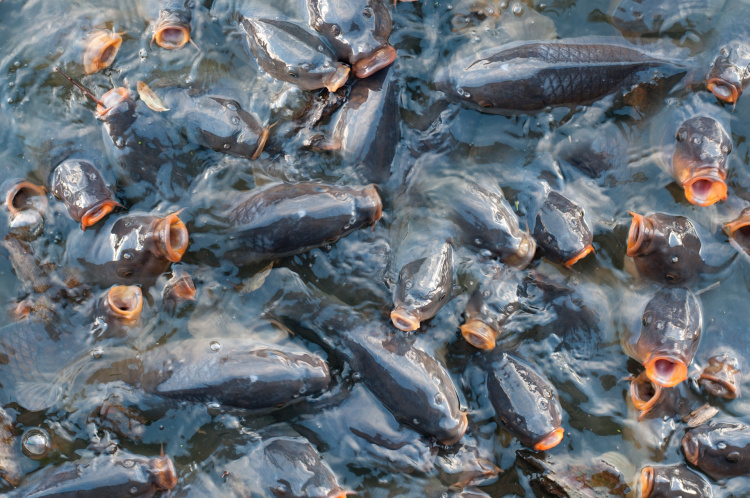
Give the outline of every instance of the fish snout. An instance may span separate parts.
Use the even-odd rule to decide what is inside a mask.
[[[352,68],[355,74],[359,78],[364,78],[368,77],[391,64],[395,61],[397,55],[394,47],[388,44],[379,47],[363,56],[357,59],[353,59],[353,63]]]

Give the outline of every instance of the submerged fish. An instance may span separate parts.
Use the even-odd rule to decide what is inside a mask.
[[[703,425],[692,429],[686,433],[682,440],[682,448],[686,458],[690,464],[697,467],[707,475],[716,480],[743,475],[750,473],[750,427],[737,423],[722,422]]]
[[[619,38],[604,38],[585,37],[557,40],[529,41],[516,42],[484,50],[472,57],[455,61],[437,71],[435,78],[438,87],[452,100],[485,113],[501,114],[542,110],[548,107],[585,105],[617,92],[626,92],[636,85],[659,83],[655,73],[661,73],[671,80],[673,76],[681,77],[687,72],[684,61],[647,46],[632,45]]]
[[[626,35],[653,35],[670,33],[681,34],[688,30],[694,30],[701,27],[701,32],[709,31],[707,25],[717,14],[721,13],[726,0],[664,0],[660,1],[638,0],[619,0],[612,14],[612,24]]]

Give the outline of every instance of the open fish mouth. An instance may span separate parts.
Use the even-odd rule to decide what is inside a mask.
[[[397,55],[394,47],[390,45],[383,46],[367,56],[357,61],[353,64],[352,68],[357,78],[364,78],[368,77],[391,64],[395,61]]]
[[[654,383],[649,379],[644,371],[631,381],[629,389],[629,394],[632,402],[635,408],[640,411],[639,419],[642,419],[658,402],[663,392],[662,387]]]
[[[628,234],[627,247],[627,256],[634,257],[643,254],[647,248],[653,232],[653,223],[646,217],[631,211],[629,213],[633,218]]]
[[[44,211],[47,205],[46,190],[42,187],[27,181],[19,181],[7,191],[5,200],[6,206],[12,216],[16,216],[23,211],[29,209],[34,209],[40,213]]]
[[[143,298],[141,289],[136,286],[114,286],[107,292],[107,302],[112,313],[116,316],[126,321],[133,321],[139,318],[141,314],[143,305]]]
[[[683,362],[672,357],[655,355],[647,361],[644,365],[647,377],[654,383],[662,387],[672,387],[687,379],[687,365]]]
[[[117,87],[108,91],[101,97],[100,102],[104,105],[97,105],[97,117],[102,118],[105,116],[114,108],[123,102],[130,98],[130,93],[125,87]]]
[[[537,451],[545,451],[554,447],[558,445],[562,440],[564,436],[564,430],[562,427],[558,427],[558,428],[554,430],[537,443],[535,443],[533,449]]]
[[[580,252],[572,258],[565,262],[564,261],[564,265],[569,268],[573,266],[577,262],[596,251],[591,243]]]
[[[724,180],[719,176],[715,174],[705,174],[703,175],[696,175],[683,182],[683,186],[687,200],[692,204],[703,207],[709,206],[721,201],[727,200],[727,186]]]
[[[638,496],[645,498],[649,497],[653,491],[654,483],[654,471],[653,467],[644,467],[641,471],[639,484],[640,488],[640,493]]]
[[[185,225],[178,216],[178,213],[172,213],[158,222],[154,235],[155,240],[159,255],[174,263],[179,262],[186,251],[188,244],[188,232]]]
[[[414,313],[402,307],[398,307],[392,311],[391,316],[392,323],[397,328],[403,331],[412,331],[417,330],[420,326],[420,321],[418,316]]]
[[[110,199],[106,199],[96,204],[85,213],[81,218],[81,227],[83,231],[88,227],[93,225],[105,217],[117,207],[124,207],[120,203]]]
[[[180,49],[190,41],[190,28],[180,24],[170,23],[158,24],[154,31],[153,39],[160,47],[171,50],[176,49]]]
[[[83,61],[84,69],[87,74],[91,74],[110,66],[114,60],[122,43],[122,37],[117,33],[101,30],[97,30],[90,35],[86,43],[83,55]]]
[[[722,397],[726,399],[736,399],[740,394],[740,390],[739,386],[731,380],[721,377],[721,376],[704,372],[699,377],[698,383],[706,387],[707,383],[710,385],[710,389],[707,388],[713,395]]]
[[[685,454],[687,460],[693,465],[697,465],[699,454],[699,445],[694,435],[689,432],[682,438],[682,447]]]
[[[742,250],[746,252],[750,252],[750,216],[744,212],[736,219],[724,225],[723,230],[727,235],[732,243],[737,245]]]
[[[460,330],[462,335],[467,342],[478,349],[489,350],[495,349],[496,339],[499,335],[497,331],[482,321],[477,319],[473,319],[460,326]]]
[[[727,103],[736,103],[742,92],[742,88],[736,84],[717,77],[708,79],[707,88],[720,100]]]

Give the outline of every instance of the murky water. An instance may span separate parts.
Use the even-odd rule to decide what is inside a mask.
[[[597,251],[570,270],[537,257],[531,268],[570,286],[574,293],[550,300],[513,322],[498,343],[537,365],[557,388],[563,410],[563,443],[539,456],[574,482],[585,482],[601,455],[611,452],[632,485],[632,467],[685,462],[679,443],[686,427],[679,415],[639,421],[627,401],[628,377],[641,368],[622,351],[620,337],[639,327],[644,300],[659,288],[636,277],[625,252],[630,210],[639,213],[663,212],[690,217],[701,228],[707,253],[718,270],[695,283],[703,308],[703,338],[680,395],[691,409],[708,401],[720,410],[714,419],[750,422],[747,396],[726,403],[705,396],[693,379],[714,353],[729,346],[740,355],[745,380],[748,367],[744,358],[750,351],[746,313],[750,284],[748,258],[730,247],[720,228],[750,202],[748,97],[722,109],[730,121],[733,146],[728,173],[729,201],[704,208],[689,204],[669,173],[660,169],[658,155],[672,111],[690,92],[666,96],[667,106],[612,107],[612,97],[569,115],[568,108],[512,117],[485,115],[448,103],[432,82],[433,72],[456,56],[509,40],[621,35],[607,20],[612,7],[596,0],[543,2],[417,1],[390,6],[394,27],[390,40],[399,54],[391,71],[397,83],[401,133],[388,180],[382,183],[383,220],[322,248],[279,261],[259,290],[255,267],[239,269],[216,256],[222,239],[210,229],[217,209],[231,193],[279,181],[315,180],[346,185],[367,185],[368,176],[335,154],[303,146],[313,134],[333,132],[326,120],[310,130],[300,125],[327,100],[327,91],[306,92],[274,80],[258,69],[230,12],[240,9],[258,15],[280,11],[293,20],[306,20],[305,2],[214,2],[196,7],[192,24],[194,45],[170,52],[152,44],[146,9],[138,1],[92,2],[0,1],[0,167],[4,178],[25,178],[48,187],[51,171],[64,157],[81,156],[96,162],[128,211],[164,215],[179,210],[191,234],[191,245],[180,266],[194,278],[198,298],[168,313],[159,294],[169,272],[145,290],[142,322],[123,337],[99,339],[91,308],[103,289],[62,263],[86,249],[65,246],[79,227],[51,195],[43,232],[32,244],[37,262],[50,266],[69,291],[53,296],[58,329],[72,338],[65,351],[73,366],[57,379],[65,394],[47,411],[30,411],[19,406],[8,388],[2,394],[3,405],[16,417],[17,433],[39,426],[52,434],[54,451],[40,462],[20,456],[25,473],[84,457],[112,443],[139,455],[158,455],[161,447],[174,459],[179,476],[175,496],[230,495],[234,487],[223,471],[235,456],[233,447],[281,425],[302,434],[312,442],[337,475],[341,486],[362,496],[440,496],[465,491],[496,496],[540,496],[539,474],[518,456],[523,447],[495,424],[488,400],[471,365],[474,352],[457,331],[469,296],[495,263],[465,246],[456,251],[457,278],[452,300],[413,337],[417,345],[447,366],[469,418],[469,429],[459,445],[440,448],[417,438],[401,451],[415,461],[437,452],[434,462],[404,470],[402,463],[355,444],[334,417],[391,416],[362,388],[361,376],[312,338],[302,317],[276,316],[269,306],[290,282],[301,281],[347,305],[367,319],[387,323],[397,269],[392,268],[391,235],[411,217],[403,187],[454,175],[501,187],[524,227],[526,213],[537,209],[544,181],[584,207]],[[181,152],[182,180],[159,192],[123,182],[106,145],[110,139],[94,115],[94,106],[52,69],[68,60],[72,37],[82,27],[104,27],[123,33],[123,43],[111,68],[78,79],[99,96],[117,85],[134,89],[140,79],[157,91],[174,86],[235,95],[241,106],[274,126],[262,156],[253,162],[189,145]],[[300,345],[328,359],[333,377],[328,391],[277,411],[261,415],[216,404],[170,401],[141,393],[96,374],[114,361],[191,337],[220,342],[235,337],[252,337],[267,343]],[[723,25],[719,18],[691,32],[670,33],[665,42],[683,48],[692,71],[687,78],[701,78]],[[143,415],[144,427],[137,438],[108,431],[91,412],[114,392]],[[584,143],[596,134],[616,137],[611,169],[587,174],[572,166],[565,144]],[[0,258],[0,301],[8,310],[33,293],[16,275],[8,258]],[[750,478],[739,477],[713,484],[714,496],[740,495],[750,489]],[[488,461],[503,470],[497,477],[477,479],[479,461]],[[346,407],[347,400],[377,405],[361,413]],[[42,370],[63,356],[34,355]],[[730,13],[744,4],[730,0],[723,11]],[[719,107],[704,89],[702,98]],[[14,321],[3,313],[2,325]]]

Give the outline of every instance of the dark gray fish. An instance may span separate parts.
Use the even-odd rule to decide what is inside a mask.
[[[550,191],[543,205],[537,214],[532,234],[538,246],[550,260],[570,267],[593,251],[593,236],[584,218],[585,213],[582,207],[556,191]]]
[[[333,93],[347,82],[350,68],[338,62],[335,56],[320,39],[301,26],[285,20],[241,17],[241,23],[245,31],[250,50],[261,68],[274,78],[294,84],[305,90],[326,88]]]
[[[20,463],[20,455],[17,449],[18,448],[14,425],[14,420],[4,409],[0,407],[0,477],[13,487],[17,487],[21,480],[23,473]]]
[[[747,6],[731,3],[729,8],[725,10],[725,14],[716,29],[720,34],[711,52],[714,56],[711,60],[706,78],[707,89],[713,93],[716,98],[726,103],[735,105],[750,81],[750,72],[748,68],[750,64],[750,29],[745,21],[750,10]]]
[[[711,20],[722,12],[726,0],[682,0],[678,1],[670,0],[655,1],[645,0],[620,0],[612,13],[612,24],[626,35],[646,35],[681,34],[688,30],[698,30],[701,34],[708,31]]]
[[[737,423],[722,422],[699,426],[688,431],[682,439],[682,447],[686,458],[690,464],[698,468],[707,475],[716,480],[743,475],[750,473],[750,427]]]
[[[664,465],[660,466],[646,466],[641,469],[638,484],[639,497],[644,498],[710,498],[714,495],[711,486],[704,477],[692,471],[684,465]]]
[[[192,2],[189,0],[145,0],[152,11],[158,8],[158,13],[157,18],[154,24],[152,42],[156,42],[161,47],[167,49],[177,49],[181,48],[191,40],[191,23],[192,17],[191,6]]]
[[[708,364],[702,371],[698,379],[698,383],[709,393],[714,396],[732,400],[740,396],[740,388],[741,374],[739,356],[733,352],[724,352],[713,356],[708,359]]]
[[[40,233],[44,226],[43,214],[47,206],[46,190],[42,187],[20,178],[12,178],[4,181],[0,187],[0,193],[3,197],[3,211],[6,216],[7,223],[6,228],[13,237],[25,240],[35,239]]]
[[[68,159],[57,166],[53,172],[50,183],[52,193],[65,204],[69,214],[76,222],[80,222],[83,230],[103,219],[114,209],[123,206],[114,199],[101,174],[94,164],[86,160],[76,159]]]
[[[584,37],[559,40],[528,41],[516,42],[485,50],[472,57],[455,61],[437,71],[435,78],[438,87],[452,100],[485,113],[502,114],[543,110],[548,107],[585,105],[617,92],[626,92],[637,85],[656,84],[660,78],[655,77],[654,70],[670,80],[666,84],[675,84],[673,76],[681,78],[686,72],[684,61],[657,50],[630,44],[620,38],[606,38]]]
[[[359,78],[365,78],[390,65],[396,59],[396,49],[387,42],[393,28],[390,13],[383,0],[307,0],[310,26],[321,34],[333,48],[338,57],[349,62],[355,75]]]

